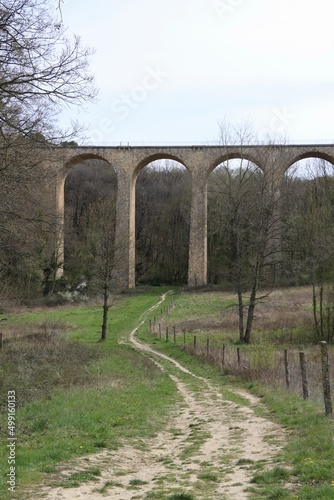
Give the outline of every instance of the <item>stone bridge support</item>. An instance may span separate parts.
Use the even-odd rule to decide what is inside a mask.
[[[198,169],[192,171],[192,192],[191,203],[190,224],[189,247],[188,278],[188,286],[196,286],[205,285],[207,282],[207,178],[206,173],[202,172]]]
[[[116,224],[115,247],[115,270],[114,277],[115,287],[123,289],[135,287],[135,180],[131,171],[127,171],[122,173],[118,178],[118,184],[116,210]]]
[[[58,168],[57,170],[55,192],[55,251],[54,260],[58,267],[56,271],[56,277],[59,278],[63,275],[64,265],[64,219],[65,211],[64,188],[66,176],[63,173],[62,168]]]

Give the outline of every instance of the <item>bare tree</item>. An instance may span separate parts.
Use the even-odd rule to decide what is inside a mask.
[[[93,78],[88,69],[89,58],[92,53],[90,49],[83,47],[78,37],[69,38],[59,12],[57,0],[0,0],[0,207],[0,229],[2,249],[7,249],[0,261],[0,275],[17,274],[23,262],[31,262],[32,254],[36,255],[34,266],[42,273],[46,265],[45,259],[51,261],[49,243],[45,242],[45,238],[50,240],[56,224],[52,205],[47,205],[44,200],[52,198],[51,187],[52,183],[51,174],[46,167],[46,160],[50,159],[51,152],[48,148],[70,139],[78,132],[79,128],[74,124],[71,130],[65,131],[58,129],[56,118],[63,106],[82,105],[85,101],[94,99],[96,94]],[[37,233],[44,236],[36,238]],[[12,258],[17,253],[17,259]]]
[[[279,225],[279,201],[273,181],[273,172],[269,167],[264,173],[248,160],[244,159],[240,149],[240,159],[226,162],[214,171],[209,182],[209,246],[216,246],[216,266],[219,261],[219,251],[222,265],[226,265],[228,276],[228,281],[233,284],[238,298],[239,332],[239,340],[246,343],[250,342],[256,305],[261,298],[258,294],[259,290],[268,284],[268,270],[274,266],[274,261],[278,252],[277,240],[280,236]],[[239,145],[249,144],[251,133],[247,127],[239,130],[238,134],[230,139],[226,129],[222,130],[222,139],[230,144],[237,141]]]
[[[286,176],[283,194],[285,202],[283,206],[284,245],[283,249],[286,255],[285,273],[289,281],[298,284],[312,284],[313,318],[314,333],[317,340],[324,340],[331,341],[334,337],[334,302],[333,287],[334,271],[333,266],[334,250],[334,224],[333,219],[334,173],[333,166],[322,160],[317,159],[308,161],[300,178],[293,170]]]
[[[112,301],[110,300],[112,291],[115,265],[115,200],[108,198],[91,205],[87,210],[84,216],[83,233],[83,249],[90,265],[90,288],[95,292],[102,295],[103,299],[103,315],[101,331],[101,340],[105,340],[107,334],[108,314]]]
[[[0,5],[0,119],[1,126],[0,133],[6,143],[9,136],[25,135],[36,141],[63,139],[65,135],[55,129],[54,117],[63,105],[82,104],[86,101],[93,99],[96,93],[92,76],[88,71],[89,57],[93,51],[82,46],[80,38],[74,36],[72,40],[67,37],[65,28],[53,0],[1,0]]]

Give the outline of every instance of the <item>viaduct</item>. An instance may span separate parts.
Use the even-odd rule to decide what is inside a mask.
[[[297,161],[307,158],[318,158],[326,160],[334,164],[334,145],[271,145],[207,146],[203,145],[183,146],[120,146],[113,147],[63,147],[54,149],[50,162],[57,172],[56,191],[56,202],[58,218],[60,222],[57,249],[59,261],[63,261],[64,249],[63,223],[64,217],[64,187],[67,174],[78,164],[89,159],[103,160],[112,165],[117,174],[116,234],[115,285],[119,288],[130,288],[135,286],[135,190],[136,180],[141,170],[147,165],[155,160],[166,159],[177,161],[186,167],[191,174],[192,192],[190,227],[189,260],[188,282],[190,286],[207,284],[207,181],[210,174],[218,165],[227,160],[236,159],[243,159],[251,161],[261,169],[265,175],[271,175],[273,184],[278,190],[286,171]]]

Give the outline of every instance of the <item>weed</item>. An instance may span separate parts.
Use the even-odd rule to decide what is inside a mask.
[[[108,489],[112,487],[116,487],[123,488],[124,486],[120,483],[113,481],[107,481],[101,488],[97,488],[92,491],[102,494],[106,493]]]
[[[149,484],[147,483],[149,482],[138,479],[131,479],[129,482],[130,487],[135,487],[144,485]]]
[[[281,467],[276,467],[271,470],[258,474],[254,475],[252,479],[251,480],[252,483],[263,484],[268,484],[277,483],[288,480],[290,476],[290,472],[288,470]]]
[[[60,483],[58,484],[66,488],[72,488],[80,486],[80,484],[84,482],[96,481],[99,479],[97,479],[101,474],[101,470],[98,468],[93,468],[82,471],[73,473]]]
[[[200,479],[204,481],[208,481],[217,482],[218,480],[218,474],[214,472],[206,471],[207,472],[202,472],[197,475],[198,479]]]
[[[249,465],[254,464],[254,461],[250,459],[248,459],[242,458],[237,461],[236,465],[240,466],[241,465]]]
[[[188,493],[175,493],[173,494],[168,496],[167,499],[168,500],[195,500],[194,496]]]

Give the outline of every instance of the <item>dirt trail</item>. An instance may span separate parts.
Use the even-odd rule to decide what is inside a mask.
[[[176,361],[135,339],[136,328],[131,334],[129,340],[135,348],[153,359],[155,363],[171,377],[183,398],[169,419],[169,429],[158,434],[154,439],[140,440],[139,447],[126,445],[116,451],[107,451],[79,459],[74,466],[65,465],[61,474],[65,477],[72,473],[96,466],[100,467],[102,473],[98,482],[86,483],[77,488],[43,488],[42,495],[48,500],[70,500],[74,499],[99,500],[106,498],[121,500],[153,498],[166,499],[175,491],[190,492],[195,499],[241,500],[249,498],[249,494],[245,490],[249,485],[255,468],[261,462],[265,468],[271,466],[285,439],[284,433],[280,427],[266,419],[255,415],[254,406],[260,406],[258,399],[244,392],[238,393],[249,401],[249,406],[241,406],[224,399],[217,386],[206,379],[196,376]],[[138,327],[145,321],[146,315]],[[155,307],[159,306],[164,297]]]

